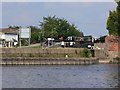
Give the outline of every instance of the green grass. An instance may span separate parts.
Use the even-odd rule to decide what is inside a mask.
[[[24,48],[43,48],[41,46],[37,46],[35,47],[21,47]]]

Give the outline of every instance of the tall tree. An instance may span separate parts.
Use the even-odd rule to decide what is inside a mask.
[[[118,4],[117,8],[116,12],[117,11],[118,23],[118,34],[120,37],[120,1],[118,1],[117,4]]]
[[[43,22],[40,22],[40,26],[43,27],[40,29],[44,30],[42,29],[46,30],[44,32],[45,38],[50,38],[50,37],[58,39],[59,37],[63,36],[64,38],[64,39],[68,37],[69,36],[79,36],[80,34],[79,29],[78,31],[74,24],[70,24],[68,21],[63,18],[61,19],[62,18],[58,18],[55,16],[51,17],[49,16],[45,18],[44,19],[44,25]]]
[[[106,29],[108,30],[110,35],[119,36],[120,36],[120,1],[116,3],[119,5],[117,6],[116,11],[109,11],[109,16],[107,21],[107,25]]]
[[[41,42],[42,38],[41,37],[41,30],[38,28],[34,26],[30,26],[31,30],[31,43],[34,43],[35,40],[37,43]]]

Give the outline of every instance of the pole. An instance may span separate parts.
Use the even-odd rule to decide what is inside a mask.
[[[52,44],[53,46],[53,34],[54,24],[52,27],[52,35],[51,33]]]
[[[39,38],[40,42],[40,46],[42,46],[42,31],[38,33],[40,34]]]
[[[21,47],[21,37],[20,39],[20,49]]]
[[[30,48],[30,44],[31,32],[31,28],[29,28],[29,46]]]
[[[19,29],[19,48],[21,48],[21,29]]]
[[[29,48],[30,46],[30,36],[29,38]]]
[[[44,25],[45,27],[44,22],[44,16],[43,19],[43,39],[44,37],[44,30],[45,28]]]
[[[42,35],[41,46],[43,49],[42,39],[44,42],[44,16],[43,18],[43,26]]]

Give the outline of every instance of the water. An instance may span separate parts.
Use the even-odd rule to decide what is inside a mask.
[[[30,66],[5,66],[1,69],[3,70],[2,75],[2,84],[3,88],[110,88],[118,86],[118,66],[116,65],[105,65],[100,64],[100,65],[63,65],[48,65]]]

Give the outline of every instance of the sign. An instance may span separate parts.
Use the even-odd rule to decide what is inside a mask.
[[[31,28],[20,28],[19,32],[20,38],[31,38]]]
[[[27,39],[28,37],[29,41],[29,47],[30,45],[31,32],[31,28],[20,28],[19,31],[19,38],[20,42],[19,40],[20,46],[21,49],[21,38]]]
[[[47,38],[47,40],[54,40],[54,38]]]

